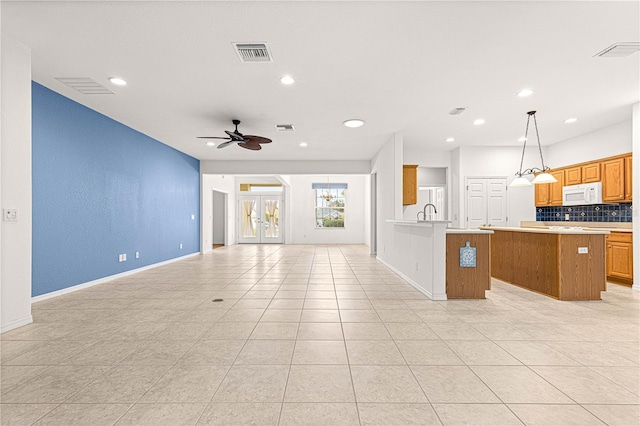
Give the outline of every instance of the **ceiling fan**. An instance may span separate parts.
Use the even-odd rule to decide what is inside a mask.
[[[244,135],[238,131],[238,125],[240,124],[240,120],[235,119],[231,121],[235,126],[235,131],[224,130],[228,137],[199,137],[197,138],[210,139],[222,139],[227,141],[218,145],[217,148],[220,149],[235,143],[239,146],[251,150],[258,150],[262,149],[260,144],[271,143],[272,140],[264,137],[252,135]]]

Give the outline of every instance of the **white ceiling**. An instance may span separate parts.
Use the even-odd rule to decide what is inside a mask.
[[[395,131],[404,133],[405,146],[411,149],[445,150],[472,145],[515,145],[524,132],[527,110],[536,109],[542,144],[550,144],[630,119],[632,104],[640,101],[640,53],[626,58],[593,58],[596,53],[616,42],[637,42],[640,37],[639,2],[483,2],[431,1],[397,2],[236,2],[5,2],[1,3],[2,32],[32,48],[33,80],[196,158],[216,160],[293,160],[370,159]],[[242,120],[240,132],[270,137],[275,141],[256,152],[233,147],[219,150],[205,146],[196,136],[222,136],[234,117]],[[273,63],[240,63],[231,42],[268,42],[274,59]],[[115,95],[84,95],[58,82],[54,77],[89,77],[115,91]],[[367,125],[357,130],[341,125],[348,118],[363,118]],[[297,79],[293,86],[281,86],[278,77],[289,73]],[[110,76],[124,77],[130,84],[118,88],[107,81]],[[275,124],[295,124],[295,133],[276,132]],[[530,98],[516,98],[516,92],[524,87],[536,90]],[[468,107],[461,116],[447,116],[453,107]],[[562,123],[568,116],[580,118],[573,126]],[[482,116],[487,123],[479,128],[471,121]],[[455,137],[456,143],[445,143],[446,137]],[[304,141],[310,145],[303,149],[297,145]]]

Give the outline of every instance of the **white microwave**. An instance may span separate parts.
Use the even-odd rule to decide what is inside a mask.
[[[566,186],[563,187],[563,206],[581,205],[602,204],[602,182],[595,182],[586,184]]]

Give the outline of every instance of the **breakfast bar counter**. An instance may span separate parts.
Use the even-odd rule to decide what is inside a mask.
[[[605,236],[610,232],[602,230],[588,230],[565,228],[552,229],[507,227],[490,227],[485,229],[494,231],[491,241],[491,277],[561,300],[601,300],[600,291],[606,291]]]

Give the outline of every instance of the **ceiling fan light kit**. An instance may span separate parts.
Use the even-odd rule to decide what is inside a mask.
[[[224,148],[234,143],[243,148],[256,151],[262,149],[261,144],[271,143],[273,141],[265,137],[253,135],[244,135],[238,131],[238,126],[242,121],[235,119],[231,121],[235,126],[235,131],[224,130],[228,137],[216,137],[212,136],[198,137],[204,139],[221,139],[226,141],[217,146],[218,149]]]
[[[525,186],[529,186],[533,183],[534,184],[553,183],[558,182],[556,178],[548,172],[551,169],[547,166],[545,166],[540,142],[536,116],[535,117],[536,111],[529,111],[527,120],[522,153],[519,171],[514,174],[518,177],[508,185],[512,187]],[[541,168],[533,167],[523,171],[522,169],[528,135],[529,125],[532,116],[534,124],[541,163]],[[529,182],[524,176],[527,175],[536,175],[532,182]]]

